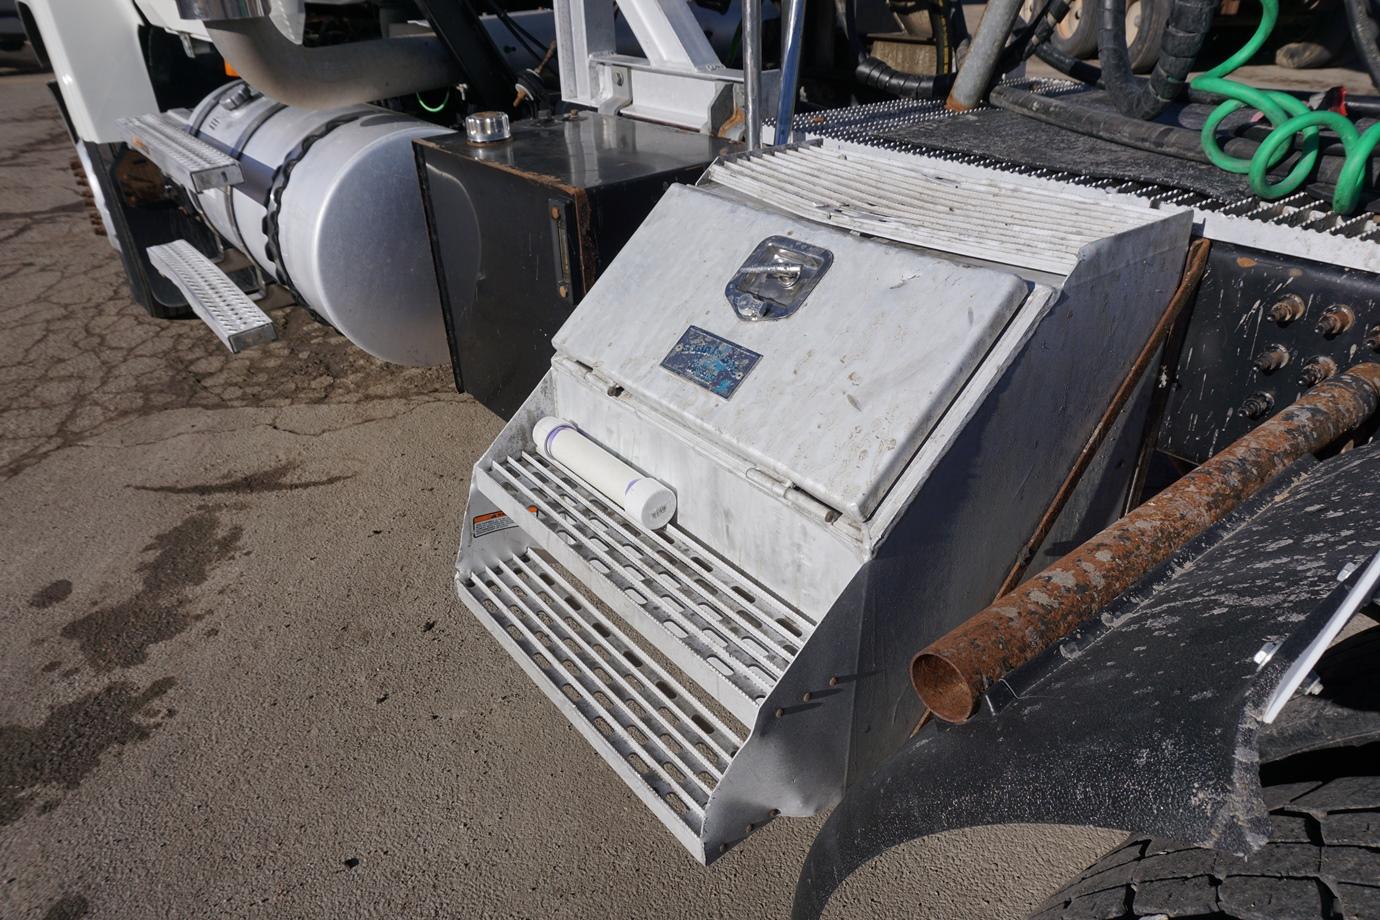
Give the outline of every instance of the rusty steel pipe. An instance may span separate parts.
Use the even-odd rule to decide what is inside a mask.
[[[1299,458],[1329,445],[1375,413],[1380,401],[1380,363],[1362,363],[1320,384],[1283,411],[1245,435],[1071,552],[922,650],[911,662],[913,688],[927,707],[946,722],[963,722],[972,716],[982,693],[1001,677],[1037,656],[1186,544],[1215,524]]]

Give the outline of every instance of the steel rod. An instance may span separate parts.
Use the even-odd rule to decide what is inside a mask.
[[[911,662],[912,685],[925,705],[946,721],[961,722],[971,717],[982,693],[998,679],[1040,654],[1244,502],[1301,457],[1329,445],[1374,414],[1380,401],[1380,363],[1363,363],[1320,384],[1283,411],[1246,434],[1152,498],[921,651]]]
[[[779,145],[789,143],[791,136],[791,127],[794,115],[803,47],[804,0],[785,0],[783,11],[786,17],[783,32],[782,59],[776,121],[775,125],[774,144]]]
[[[761,38],[762,16],[762,0],[743,0],[742,37],[742,53],[744,84],[746,131],[745,141],[749,150],[756,150],[762,146],[762,45]]]
[[[947,107],[952,110],[967,110],[982,103],[997,74],[996,70],[1024,0],[992,0],[987,6],[969,50],[957,74],[947,102]]]

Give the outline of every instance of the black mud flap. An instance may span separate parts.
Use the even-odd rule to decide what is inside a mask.
[[[798,920],[818,917],[831,894],[855,869],[895,845],[955,828],[1006,823],[1042,823],[1123,828],[1243,855],[1263,845],[1271,830],[1258,779],[1262,718],[1296,662],[1308,660],[1309,646],[1334,622],[1373,598],[1371,561],[1380,546],[1380,448],[1367,446],[1319,463],[1308,459],[1100,613],[1080,631],[992,689],[979,716],[967,724],[923,730],[875,773],[852,788],[821,830],[808,855],[798,884],[793,915]],[[1380,719],[1375,712],[1329,712],[1308,717],[1312,727],[1283,733],[1296,748],[1321,732],[1349,738],[1380,737]]]

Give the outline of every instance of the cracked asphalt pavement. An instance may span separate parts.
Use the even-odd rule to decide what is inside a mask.
[[[376,362],[299,311],[279,311],[280,342],[233,357],[196,321],[154,321],[130,300],[115,253],[92,228],[69,168],[71,150],[41,76],[0,55],[0,654],[0,918],[381,917],[785,917],[798,868],[819,821],[777,821],[710,870],[695,865],[452,597],[449,577],[471,465],[500,427],[499,419],[453,389],[447,369],[408,370]],[[997,828],[949,835],[891,852],[844,887],[829,912],[834,917],[924,917],[975,920],[1017,917],[1119,838],[1108,831]]]

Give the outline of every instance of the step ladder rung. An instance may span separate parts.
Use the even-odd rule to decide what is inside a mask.
[[[688,675],[707,688],[726,680],[744,696],[746,708],[720,698],[741,717],[761,701],[799,652],[814,625],[764,589],[749,582],[678,528],[655,532],[644,529],[606,499],[545,458],[524,452],[493,463],[487,471],[512,499],[541,512],[522,526],[547,528],[588,567],[590,577],[608,582],[614,594],[638,607],[653,623],[650,633],[636,621],[645,638],[683,667]],[[677,646],[688,651],[690,660],[674,652]]]
[[[665,824],[694,852],[702,851],[700,839],[709,798],[744,739],[745,732],[730,726],[590,603],[538,552],[530,550],[463,577],[459,583],[461,596],[553,702]]]
[[[231,352],[237,353],[243,349],[275,340],[277,332],[271,318],[252,302],[224,272],[187,241],[180,240],[149,247],[147,253],[150,263],[181,291],[194,311]]]
[[[657,572],[640,556],[631,557],[638,571],[659,581],[685,606],[706,604],[747,632],[784,666],[799,652],[800,640],[796,634],[769,617],[761,628],[746,619],[723,599],[735,597],[733,587],[718,577],[716,568],[703,560],[698,564],[671,539],[662,539],[663,546],[658,547],[655,532],[638,528],[632,520],[614,511],[614,506],[595,492],[578,488],[573,477],[562,480],[557,474],[555,464],[543,464],[536,455],[524,451],[525,468],[533,472],[555,491],[564,490],[612,532],[629,541],[625,546],[651,545],[663,571]],[[756,601],[756,593],[747,598],[740,598],[737,603]],[[686,587],[700,600],[695,600],[684,593]],[[687,572],[696,577],[685,578]],[[679,566],[666,565],[677,562]]]
[[[189,133],[181,121],[169,113],[152,113],[119,119],[117,123],[127,143],[148,158],[169,178],[183,187],[197,192],[236,185],[244,181],[239,161]]]

